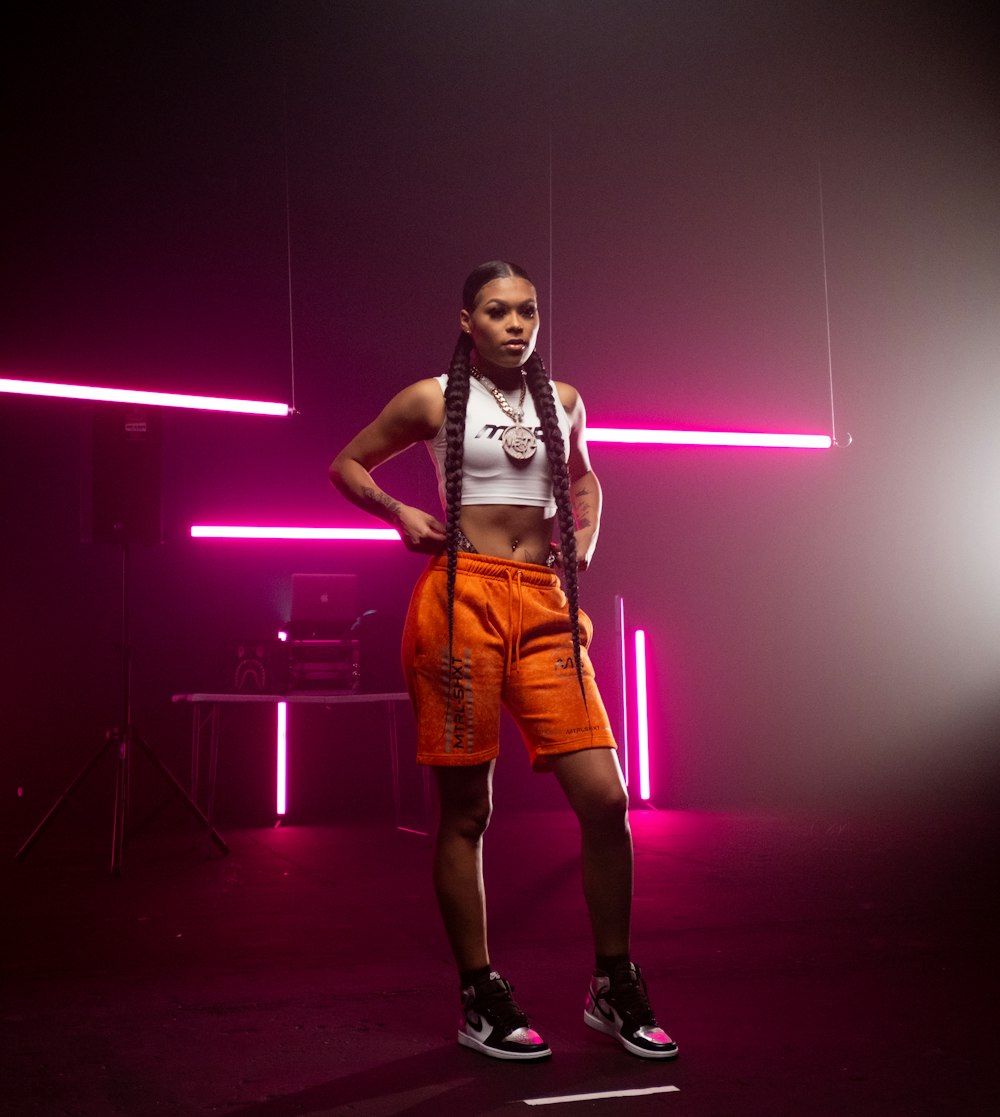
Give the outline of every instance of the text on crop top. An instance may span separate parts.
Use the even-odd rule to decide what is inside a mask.
[[[538,449],[531,459],[521,462],[511,459],[504,450],[501,441],[504,432],[513,422],[500,408],[491,393],[477,380],[470,378],[470,389],[466,415],[463,470],[462,504],[476,505],[507,504],[517,506],[544,507],[546,517],[555,516],[556,508],[543,433],[532,395],[527,393],[524,406],[524,424],[532,429],[539,441]],[[442,508],[446,506],[444,467],[446,448],[446,422],[433,438],[425,443],[435,466]],[[556,412],[565,454],[568,447],[570,430],[568,418],[557,397]],[[448,374],[435,377],[443,393],[447,384]]]

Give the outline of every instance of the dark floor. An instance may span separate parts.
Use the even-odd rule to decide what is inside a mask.
[[[427,839],[395,830],[390,821],[223,831],[232,851],[225,857],[180,813],[130,837],[120,878],[109,875],[103,837],[70,814],[21,859],[3,862],[3,1077],[0,1112],[39,1115],[399,1115],[513,1114],[530,1099],[675,1086],[676,1092],[551,1104],[541,1112],[714,1117],[972,1115],[1000,1113],[1000,1076],[996,1068],[997,1013],[994,833],[987,820],[954,814],[904,818],[635,811],[633,818],[637,863],[634,954],[644,967],[660,1018],[680,1043],[680,1059],[660,1064],[638,1060],[582,1025],[581,1012],[590,959],[577,867],[575,823],[561,811],[519,812],[500,806],[486,845],[494,957],[555,1052],[550,1063],[525,1066],[494,1062],[455,1044],[456,985],[429,892]]]

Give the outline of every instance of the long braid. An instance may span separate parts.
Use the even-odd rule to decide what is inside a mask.
[[[585,707],[587,702],[582,670],[575,526],[566,456],[557,416],[556,403],[550,380],[540,357],[534,353],[525,364],[526,379],[541,423],[558,515],[565,582],[576,674]],[[445,480],[446,516],[447,590],[449,657],[453,654],[454,604],[462,489],[465,423],[469,392],[469,357],[472,347],[471,337],[463,332],[459,337],[452,357],[445,394],[446,425]],[[496,278],[516,276],[532,282],[524,269],[508,261],[494,260],[481,265],[467,277],[462,294],[462,308],[469,312],[475,307],[478,294],[485,284]]]
[[[570,482],[562,436],[557,417],[555,397],[550,379],[540,356],[534,352],[525,365],[526,378],[542,428],[558,516],[563,566],[576,673],[585,707],[587,703],[582,674],[577,553],[574,516],[570,496]]]
[[[471,338],[463,332],[456,343],[448,373],[448,380],[445,392],[446,429],[445,480],[446,513],[447,599],[449,662],[453,651],[454,601],[457,566],[459,523],[461,509],[466,411],[469,393],[469,354],[471,350]]]

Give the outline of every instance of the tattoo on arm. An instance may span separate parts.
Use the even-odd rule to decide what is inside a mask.
[[[578,530],[587,529],[593,527],[593,512],[591,500],[592,488],[587,485],[583,485],[573,492],[573,502],[577,523]]]
[[[368,486],[362,488],[362,494],[366,499],[375,504],[382,506],[394,516],[398,515],[401,507],[400,503],[379,490]]]

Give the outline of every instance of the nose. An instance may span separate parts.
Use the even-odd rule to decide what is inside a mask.
[[[524,324],[520,316],[515,311],[508,320],[507,327],[508,333],[519,335],[524,332]]]

